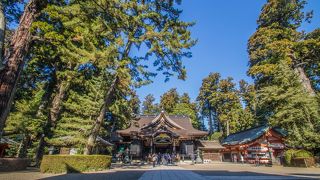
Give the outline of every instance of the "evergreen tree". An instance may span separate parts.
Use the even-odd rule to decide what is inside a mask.
[[[145,101],[144,99],[142,107],[143,113],[143,114],[148,115],[155,114],[159,113],[160,111],[158,112],[158,105],[154,103],[155,99],[153,95],[152,94],[148,94],[145,98]]]
[[[179,95],[176,89],[177,88],[173,88],[166,92],[161,96],[160,103],[161,108],[166,112],[170,114],[171,114],[176,106],[179,102]]]
[[[132,90],[130,93],[130,98],[128,102],[129,102],[129,107],[131,108],[133,113],[137,115],[140,114],[140,104],[141,102],[138,96],[135,91]]]
[[[218,84],[220,79],[220,74],[218,73],[210,73],[208,77],[207,77],[202,80],[202,84],[200,88],[199,94],[197,98],[198,104],[199,104],[202,118],[206,118],[208,121],[209,134],[211,134],[216,130],[220,131],[221,127],[217,116],[217,107],[213,105],[210,101],[210,97],[212,93],[217,92],[218,88]],[[214,124],[218,125],[218,127],[215,127]]]
[[[179,99],[179,103],[183,103],[190,104],[191,102],[190,98],[188,93],[183,93]]]
[[[199,129],[201,128],[201,124],[200,119],[198,116],[198,111],[196,103],[191,103],[188,93],[183,93],[183,94],[179,99],[179,101],[175,106],[172,113],[169,114],[178,115],[183,115],[188,116],[191,120],[193,127]]]
[[[310,18],[310,14],[306,14],[302,12],[306,2],[305,0],[269,0],[264,6],[258,21],[258,27],[257,31],[250,39],[248,45],[248,50],[250,57],[250,68],[248,72],[255,80],[255,86],[257,90],[257,101],[256,114],[259,119],[274,126],[279,126],[287,130],[289,134],[288,143],[293,146],[301,146],[305,148],[313,148],[318,146],[318,139],[317,135],[319,123],[319,105],[316,100],[314,86],[311,82],[309,77],[310,67],[312,66],[306,57],[315,55],[309,52],[310,48],[304,38],[304,33],[297,31],[303,20]]]
[[[317,101],[305,91],[298,79],[297,74],[294,73],[285,61],[282,61],[274,71],[274,77],[272,80],[272,85],[262,87],[257,96],[258,100],[258,106],[263,107],[264,113],[263,112],[264,118],[268,120],[269,124],[273,126],[279,126],[285,129],[288,133],[287,141],[291,146],[298,147],[302,147],[310,149],[319,147],[319,142],[320,138],[319,133],[319,126],[320,122],[318,110],[319,112]]]

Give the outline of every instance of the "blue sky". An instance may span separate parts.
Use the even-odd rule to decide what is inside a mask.
[[[176,88],[180,94],[188,92],[193,101],[197,97],[202,81],[211,72],[219,72],[223,78],[229,76],[233,77],[236,83],[242,79],[252,82],[251,78],[246,75],[248,67],[247,41],[251,35],[255,32],[257,26],[256,21],[260,13],[262,7],[266,0],[183,0],[180,7],[183,11],[181,18],[186,21],[193,21],[197,23],[191,30],[193,38],[198,39],[198,44],[190,50],[194,56],[189,59],[184,59],[184,64],[187,70],[187,78],[185,81],[179,80],[175,77],[172,77],[169,82],[164,82],[164,77],[160,74],[154,79],[154,83],[137,89],[137,92],[142,102],[147,94],[152,93],[158,102],[162,94],[172,88]],[[320,26],[320,0],[309,0],[306,10],[314,10],[314,17],[311,24],[303,24],[302,29],[308,32]]]

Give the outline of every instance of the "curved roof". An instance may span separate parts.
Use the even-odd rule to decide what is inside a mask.
[[[136,122],[137,123],[132,123],[130,127],[128,129],[120,130],[116,131],[121,135],[129,135],[132,133],[139,133],[142,135],[149,136],[153,133],[154,133],[159,129],[164,128],[169,131],[174,133],[176,135],[183,138],[188,138],[192,136],[197,136],[195,137],[204,136],[208,134],[208,133],[204,131],[202,131],[195,129],[192,125],[191,119],[190,118],[186,116],[176,115],[167,115],[163,112],[156,116],[154,115],[143,115],[138,118]]]
[[[260,126],[256,127],[243,131],[237,133],[231,134],[225,138],[222,142],[222,145],[233,145],[244,144],[252,141],[256,139],[257,139],[263,135],[270,129],[274,130],[276,132],[282,136],[286,136],[285,131],[282,129],[277,127],[275,128],[270,128],[269,126],[263,125],[265,126]]]

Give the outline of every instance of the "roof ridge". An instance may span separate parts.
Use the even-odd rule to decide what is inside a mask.
[[[259,125],[261,126],[256,126],[245,130],[230,134],[228,136],[234,135],[249,131],[251,130],[260,128],[264,127],[268,128],[266,127],[271,128],[269,126],[265,125]]]

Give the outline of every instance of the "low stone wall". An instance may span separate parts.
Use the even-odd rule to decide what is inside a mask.
[[[31,161],[30,159],[20,158],[0,158],[0,172],[9,171],[13,171],[24,170],[29,166]]]

